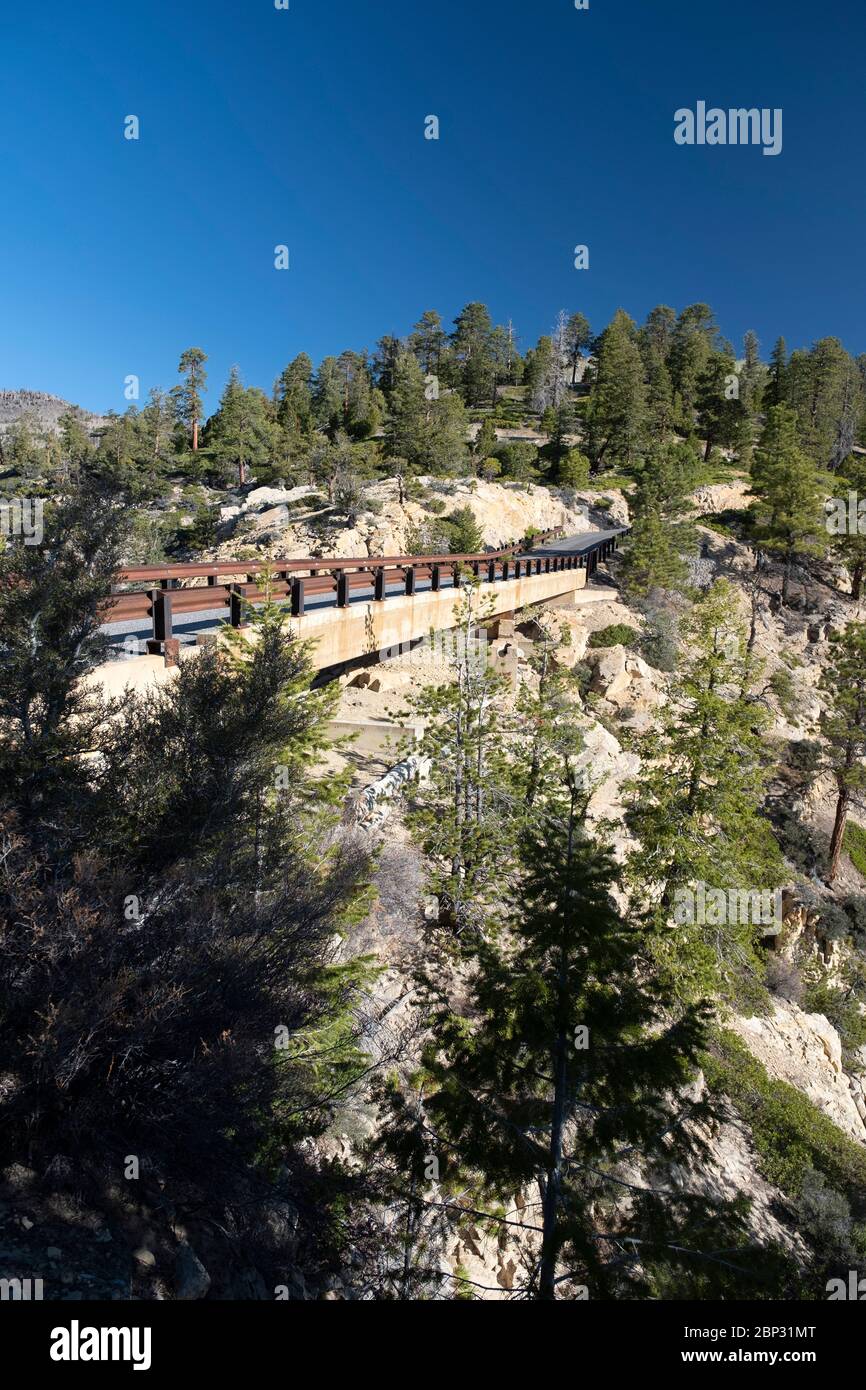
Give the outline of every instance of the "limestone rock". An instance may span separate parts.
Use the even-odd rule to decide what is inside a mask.
[[[806,1013],[794,1003],[775,1004],[771,1017],[733,1018],[730,1025],[771,1076],[797,1087],[848,1136],[866,1144],[866,1132],[843,1068],[841,1040],[835,1029],[823,1015]]]

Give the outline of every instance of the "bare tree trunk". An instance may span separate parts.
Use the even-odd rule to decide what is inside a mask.
[[[833,883],[837,877],[847,821],[850,797],[849,791],[845,788],[840,790],[837,802],[834,824],[831,840],[829,866],[825,882],[829,885]]]
[[[193,422],[193,441],[192,445],[194,453],[198,451],[199,437],[199,423],[196,418]]]

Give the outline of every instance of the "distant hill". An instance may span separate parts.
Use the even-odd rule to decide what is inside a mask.
[[[0,390],[0,434],[4,434],[22,418],[26,418],[34,429],[58,434],[60,430],[59,422],[62,415],[73,409],[91,433],[95,433],[105,422],[105,418],[71,405],[68,401],[49,393],[21,389],[17,390]]]

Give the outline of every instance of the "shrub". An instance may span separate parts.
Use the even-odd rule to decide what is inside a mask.
[[[764,1176],[796,1200],[800,1195],[809,1170],[819,1171],[832,1187],[854,1200],[862,1200],[860,1194],[866,1183],[866,1150],[850,1139],[797,1088],[771,1077],[736,1035],[728,1030],[718,1030],[709,1051],[702,1057],[702,1066],[710,1091],[728,1097],[744,1120],[749,1124]]]
[[[799,708],[798,691],[790,672],[784,667],[780,667],[772,675],[769,682],[769,688],[776,697],[782,714],[792,722],[796,722]]]
[[[571,449],[560,461],[556,470],[556,481],[558,485],[580,488],[588,486],[590,475],[590,460],[577,449]]]
[[[442,523],[449,541],[448,548],[451,554],[474,554],[482,551],[484,544],[483,535],[471,508],[467,504],[451,513]]]
[[[844,847],[855,869],[866,878],[866,828],[849,820],[846,828],[844,840]]]
[[[843,1195],[828,1185],[822,1173],[810,1168],[805,1173],[799,1200],[797,1204],[801,1227],[808,1233],[816,1250],[822,1257],[831,1259],[854,1260],[857,1254],[853,1236],[853,1226],[850,1204]]]
[[[637,630],[624,623],[618,623],[610,625],[591,634],[588,643],[588,647],[593,649],[608,648],[620,645],[632,648],[638,636]]]

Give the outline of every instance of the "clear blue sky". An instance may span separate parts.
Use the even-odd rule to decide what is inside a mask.
[[[564,0],[300,0],[281,12],[268,0],[95,0],[22,5],[3,0],[0,21],[3,216],[0,220],[0,386],[50,390],[92,409],[124,408],[123,378],[135,372],[143,386],[174,384],[180,350],[198,344],[210,354],[210,409],[233,362],[248,381],[269,389],[281,365],[302,349],[314,357],[372,345],[385,332],[406,333],[423,310],[436,307],[449,322],[466,300],[482,299],[500,322],[512,316],[525,348],[550,329],[559,309],[582,310],[599,329],[619,304],[640,319],[654,303],[710,302],[733,341],[753,326],[767,353],[779,332],[794,346],[834,333],[854,352],[864,351],[866,7],[858,0],[592,0],[587,13]],[[752,148],[680,148],[673,142],[674,111],[703,99],[710,105],[784,108],[784,151],[777,159]],[[576,243],[590,245],[590,271],[572,268]],[[290,246],[290,271],[272,268],[276,243]],[[442,120],[439,143],[422,138],[428,113]],[[122,138],[128,113],[142,121],[138,143]]]

